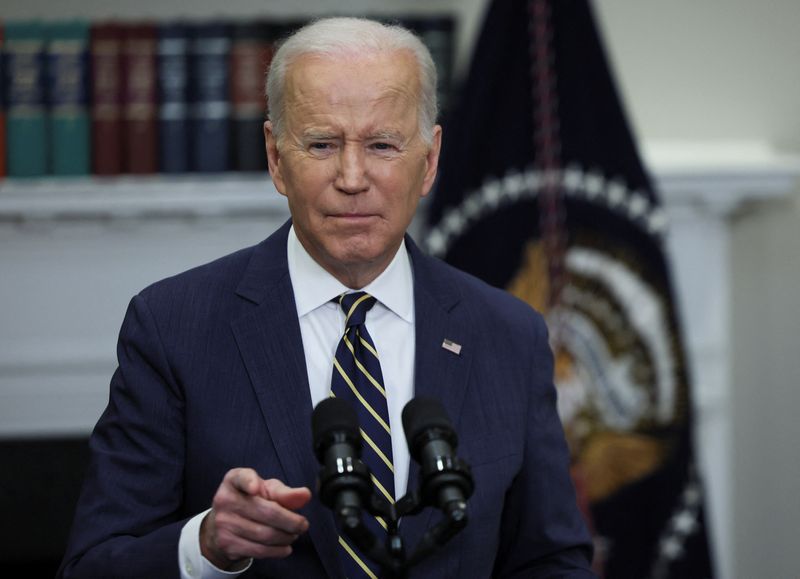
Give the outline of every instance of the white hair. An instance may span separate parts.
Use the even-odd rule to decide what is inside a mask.
[[[319,19],[301,28],[283,42],[273,57],[267,77],[266,90],[268,105],[268,115],[272,123],[274,135],[279,138],[284,130],[284,98],[287,69],[300,56],[311,54],[329,56],[344,56],[358,54],[375,54],[409,51],[415,59],[419,73],[421,92],[418,103],[420,136],[426,144],[431,144],[438,111],[436,88],[437,74],[430,52],[420,39],[407,29],[397,25],[389,25],[362,18],[337,17]]]

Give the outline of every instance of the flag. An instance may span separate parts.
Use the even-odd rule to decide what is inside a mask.
[[[595,567],[604,579],[710,578],[712,574],[703,508],[702,485],[693,461],[690,386],[664,245],[666,221],[657,196],[639,158],[618,97],[587,0],[496,0],[490,5],[469,72],[445,127],[439,180],[429,207],[427,251],[525,300],[545,315],[551,335],[560,413],[572,456],[573,478],[596,545]]]

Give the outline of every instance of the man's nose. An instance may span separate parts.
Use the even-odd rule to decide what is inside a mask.
[[[335,184],[338,189],[348,194],[355,194],[363,191],[367,189],[369,185],[365,152],[360,145],[352,143],[347,143],[343,147],[339,157],[339,163],[338,172]]]

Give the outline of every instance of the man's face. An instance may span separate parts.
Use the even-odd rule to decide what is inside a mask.
[[[265,124],[270,171],[277,190],[287,197],[297,237],[309,253],[319,264],[349,287],[362,287],[379,275],[392,259],[415,212],[419,199],[430,191],[436,173],[442,130],[436,126],[432,145],[426,145],[420,137],[418,120],[419,78],[413,57],[404,51],[392,54],[344,57],[301,56],[287,70],[284,132],[276,142],[270,122]]]

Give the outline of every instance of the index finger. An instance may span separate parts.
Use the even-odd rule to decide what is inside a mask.
[[[290,487],[278,479],[269,479],[262,482],[261,496],[277,502],[286,508],[295,511],[301,508],[307,504],[311,497],[311,491],[306,487]]]
[[[254,510],[251,514],[252,518],[260,523],[292,535],[298,535],[308,530],[309,524],[307,519],[302,515],[290,509],[285,507],[276,501],[257,496],[253,504]]]

